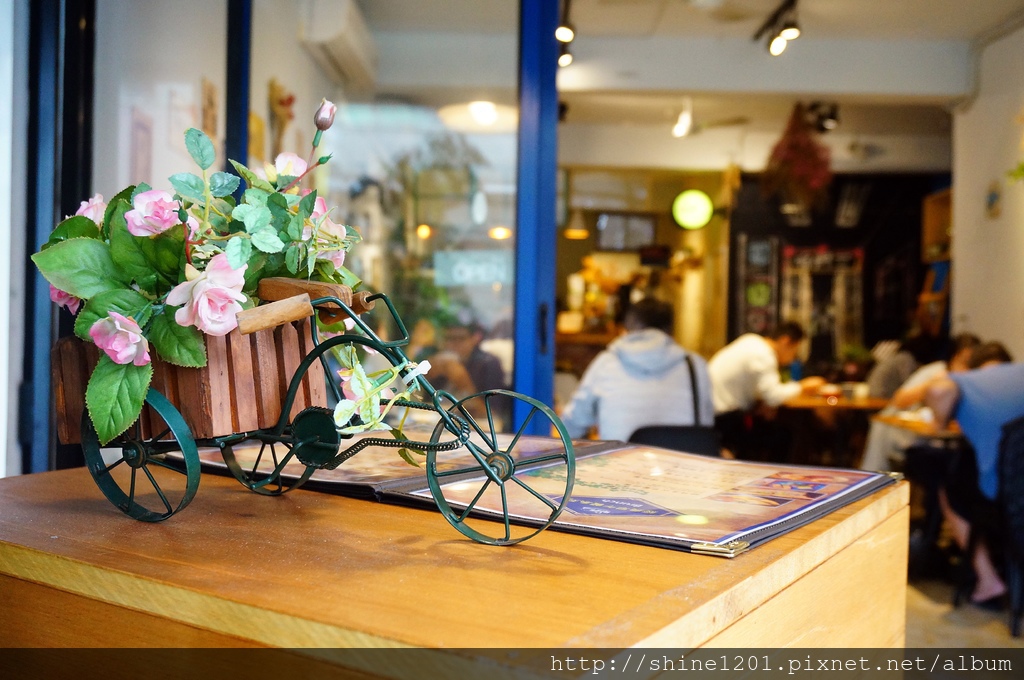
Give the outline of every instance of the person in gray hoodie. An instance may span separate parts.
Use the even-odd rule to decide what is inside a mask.
[[[599,439],[627,441],[636,429],[649,425],[691,425],[712,423],[714,416],[710,380],[705,359],[696,354],[687,352],[674,341],[670,334],[673,327],[673,310],[669,304],[646,297],[628,308],[624,321],[626,334],[615,340],[590,363],[561,417],[572,438],[584,437],[595,425]],[[690,368],[696,373],[699,414],[695,414]]]

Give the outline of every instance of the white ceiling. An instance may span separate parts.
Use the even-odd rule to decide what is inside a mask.
[[[902,97],[891,94],[788,92],[722,92],[652,89],[573,89],[562,92],[562,99],[568,106],[567,122],[584,124],[671,125],[680,110],[683,96],[691,97],[698,127],[743,121],[748,130],[780,130],[796,100],[807,102],[817,99],[840,103],[840,126],[854,127],[862,134],[949,134],[951,99],[939,97]],[[805,40],[827,41],[876,40],[884,41],[976,44],[1024,22],[1024,0],[798,0],[798,16]],[[570,19],[577,29],[576,52],[589,56],[617,39],[632,40],[641,50],[675,37],[747,44],[781,0],[572,0]],[[374,32],[507,34],[516,30],[519,3],[509,0],[358,0],[368,24]],[[777,59],[795,58],[799,55],[785,54]],[[764,52],[764,60],[774,59]]]

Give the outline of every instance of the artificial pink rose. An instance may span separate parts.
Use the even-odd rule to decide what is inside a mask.
[[[180,224],[178,213],[180,206],[167,192],[159,190],[151,190],[137,194],[133,201],[133,209],[125,214],[128,231],[137,236],[152,236],[157,235],[176,225]]]
[[[78,310],[81,304],[82,300],[66,292],[61,290],[50,284],[50,299],[58,305],[66,308],[70,313],[75,314]]]
[[[102,194],[97,194],[87,201],[82,201],[78,210],[76,211],[75,215],[88,217],[98,225],[102,224],[107,204],[104,202]]]
[[[238,326],[236,316],[242,309],[240,303],[246,299],[241,292],[244,282],[244,273],[248,265],[236,270],[230,267],[226,254],[221,253],[212,258],[203,272],[198,272],[189,265],[185,266],[188,280],[172,289],[167,298],[167,305],[183,305],[175,314],[175,321],[182,326],[194,326],[208,335],[225,336]]]
[[[142,334],[140,327],[134,320],[115,312],[110,312],[109,316],[97,321],[90,327],[89,334],[95,344],[101,349],[117,364],[127,364],[132,363],[137,366],[147,365],[151,360],[148,350],[149,346],[148,341]]]

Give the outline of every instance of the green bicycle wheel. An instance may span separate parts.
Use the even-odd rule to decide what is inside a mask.
[[[575,461],[572,442],[562,422],[549,407],[528,396],[504,390],[488,390],[455,403],[447,411],[452,421],[469,423],[471,438],[460,448],[450,451],[427,450],[427,482],[435,502],[446,520],[461,533],[478,542],[494,545],[513,545],[533,537],[552,524],[565,507],[572,491],[575,473]],[[432,432],[431,443],[445,442],[459,435],[443,418]],[[516,402],[525,402],[527,414],[520,426],[512,427],[510,421]],[[539,418],[552,437],[529,437],[524,433]]]
[[[144,400],[167,426],[152,437],[143,437],[139,420],[115,440],[102,448],[87,411],[82,415],[82,445],[87,467],[100,490],[113,505],[129,516],[140,521],[153,522],[165,520],[185,508],[196,494],[200,480],[200,465],[197,447],[191,432],[181,415],[165,396],[151,387]],[[179,454],[183,459],[185,469],[168,458],[168,454]]]

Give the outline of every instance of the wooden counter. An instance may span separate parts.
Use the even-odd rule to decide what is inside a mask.
[[[66,646],[497,647],[877,647],[902,646],[904,637],[908,516],[906,483],[895,485],[731,560],[548,531],[518,547],[504,548],[475,544],[451,529],[438,512],[385,505],[302,490],[277,498],[256,496],[231,479],[205,474],[193,504],[166,522],[151,525],[126,518],[102,497],[84,468],[0,479],[0,618],[8,646]]]

